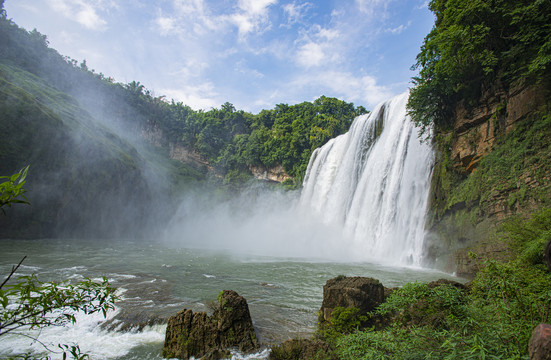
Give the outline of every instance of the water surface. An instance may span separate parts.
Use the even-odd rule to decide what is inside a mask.
[[[122,297],[115,312],[109,315],[108,323],[101,315],[86,316],[79,314],[77,324],[71,327],[46,329],[40,333],[40,340],[55,347],[60,343],[78,343],[83,351],[92,354],[92,358],[117,359],[160,359],[165,327],[163,320],[185,307],[196,311],[209,311],[208,303],[214,301],[221,290],[228,289],[234,290],[247,299],[254,324],[261,342],[267,344],[279,342],[289,338],[310,336],[314,330],[323,292],[323,286],[327,280],[339,275],[375,277],[387,287],[395,287],[411,281],[431,281],[442,277],[454,278],[450,275],[431,270],[402,267],[391,267],[369,263],[356,262],[350,263],[314,259],[261,256],[166,246],[158,242],[114,241],[86,241],[50,239],[46,240],[0,240],[0,272],[4,278],[13,266],[24,256],[28,256],[19,272],[20,276],[35,273],[44,281],[80,280],[86,277],[93,278],[107,277]],[[32,351],[42,347],[23,337],[0,338],[0,355]],[[143,327],[148,321],[162,324]],[[266,358],[265,352],[254,358]]]

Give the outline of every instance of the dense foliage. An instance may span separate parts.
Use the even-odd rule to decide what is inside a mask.
[[[475,103],[483,89],[498,85],[507,86],[522,78],[534,81],[551,72],[551,2],[544,0],[523,0],[519,1],[497,0],[432,0],[428,6],[436,16],[435,24],[431,32],[426,37],[414,67],[420,69],[419,76],[414,78],[415,87],[412,89],[408,105],[413,119],[425,131],[435,126],[440,129],[450,127],[455,104],[462,100],[469,104]]]

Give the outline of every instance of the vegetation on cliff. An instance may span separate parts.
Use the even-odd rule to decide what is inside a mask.
[[[365,315],[350,309],[335,321],[336,326],[317,332],[334,351],[317,359],[528,359],[528,340],[537,324],[549,321],[551,305],[551,277],[544,256],[546,246],[551,240],[551,147],[551,93],[551,1],[432,0],[429,5],[436,16],[435,26],[426,39],[415,65],[420,71],[409,99],[409,111],[423,133],[434,133],[439,160],[434,171],[432,201],[433,225],[448,216],[450,220],[440,228],[450,236],[449,248],[465,246],[467,241],[486,241],[497,245],[504,256],[497,260],[490,252],[466,251],[476,273],[474,279],[464,287],[413,283],[393,291],[382,305],[367,315],[384,319],[385,325],[362,330],[358,325]],[[478,154],[478,161],[464,164],[450,154],[460,135],[470,134],[473,148],[477,140],[468,127],[480,125],[473,122],[473,110],[487,106],[484,110],[493,112],[480,117],[492,139],[489,151]],[[509,100],[521,88],[536,88],[542,97],[530,103],[531,109],[510,123],[505,122],[505,116],[518,110]],[[493,222],[480,238],[465,229],[489,219]],[[285,352],[278,347],[276,359],[300,359],[295,348]],[[467,121],[458,129],[458,107],[465,109]]]
[[[431,32],[426,37],[414,67],[420,69],[419,76],[414,78],[415,87],[411,91],[409,106],[413,120],[426,131],[435,125],[437,130],[449,128],[453,123],[453,117],[456,104],[461,100],[471,104],[475,104],[483,90],[497,85],[510,86],[520,79],[526,78],[534,83],[551,74],[551,3],[547,1],[524,0],[520,1],[454,0],[431,0],[429,7],[436,17],[435,24]]]
[[[299,183],[304,175],[311,152],[332,138],[347,131],[355,116],[368,112],[362,106],[356,107],[351,103],[323,96],[312,102],[304,102],[296,105],[278,104],[273,110],[263,110],[256,115],[237,109],[230,103],[225,103],[218,109],[196,111],[184,104],[155,95],[137,80],[124,85],[88,67],[85,60],[81,62],[60,55],[48,45],[47,37],[35,30],[28,32],[11,21],[3,10],[0,20],[0,63],[16,67],[5,69],[8,73],[17,68],[30,72],[40,81],[69,97],[76,99],[78,105],[95,118],[105,123],[114,123],[122,127],[151,133],[159,131],[161,136],[157,143],[168,152],[169,145],[182,146],[196,153],[220,175],[227,176],[227,182],[244,180],[251,166],[263,166],[267,168],[280,165]]]

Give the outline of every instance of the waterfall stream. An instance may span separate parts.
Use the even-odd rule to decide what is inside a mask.
[[[371,260],[385,263],[406,265],[420,265],[422,259],[425,219],[434,156],[431,146],[419,139],[417,129],[405,111],[409,93],[407,92],[378,105],[371,113],[357,117],[348,132],[331,140],[312,154],[304,181],[300,204],[301,208],[319,215],[325,223],[344,227],[344,238],[335,240],[345,246],[354,248],[357,260]]]

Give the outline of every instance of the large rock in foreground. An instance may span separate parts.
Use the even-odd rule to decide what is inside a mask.
[[[534,330],[531,338],[529,342],[529,352],[530,360],[551,360],[551,325],[547,324],[539,324]]]
[[[325,322],[330,323],[333,311],[338,308],[353,308],[358,309],[358,315],[365,315],[373,310],[385,300],[385,287],[376,279],[364,277],[348,277],[340,276],[336,278],[328,280],[323,288],[323,300],[319,315],[320,326]],[[364,326],[374,325],[365,323]]]
[[[258,348],[257,340],[246,300],[234,291],[225,289],[218,298],[218,305],[212,316],[208,316],[205,312],[193,313],[190,309],[185,309],[179,312],[174,316],[169,318],[166,331],[165,341],[162,354],[166,358],[172,358],[187,359],[191,357],[207,359],[217,359],[226,358],[230,355],[228,349],[234,348],[242,352],[251,352]]]

